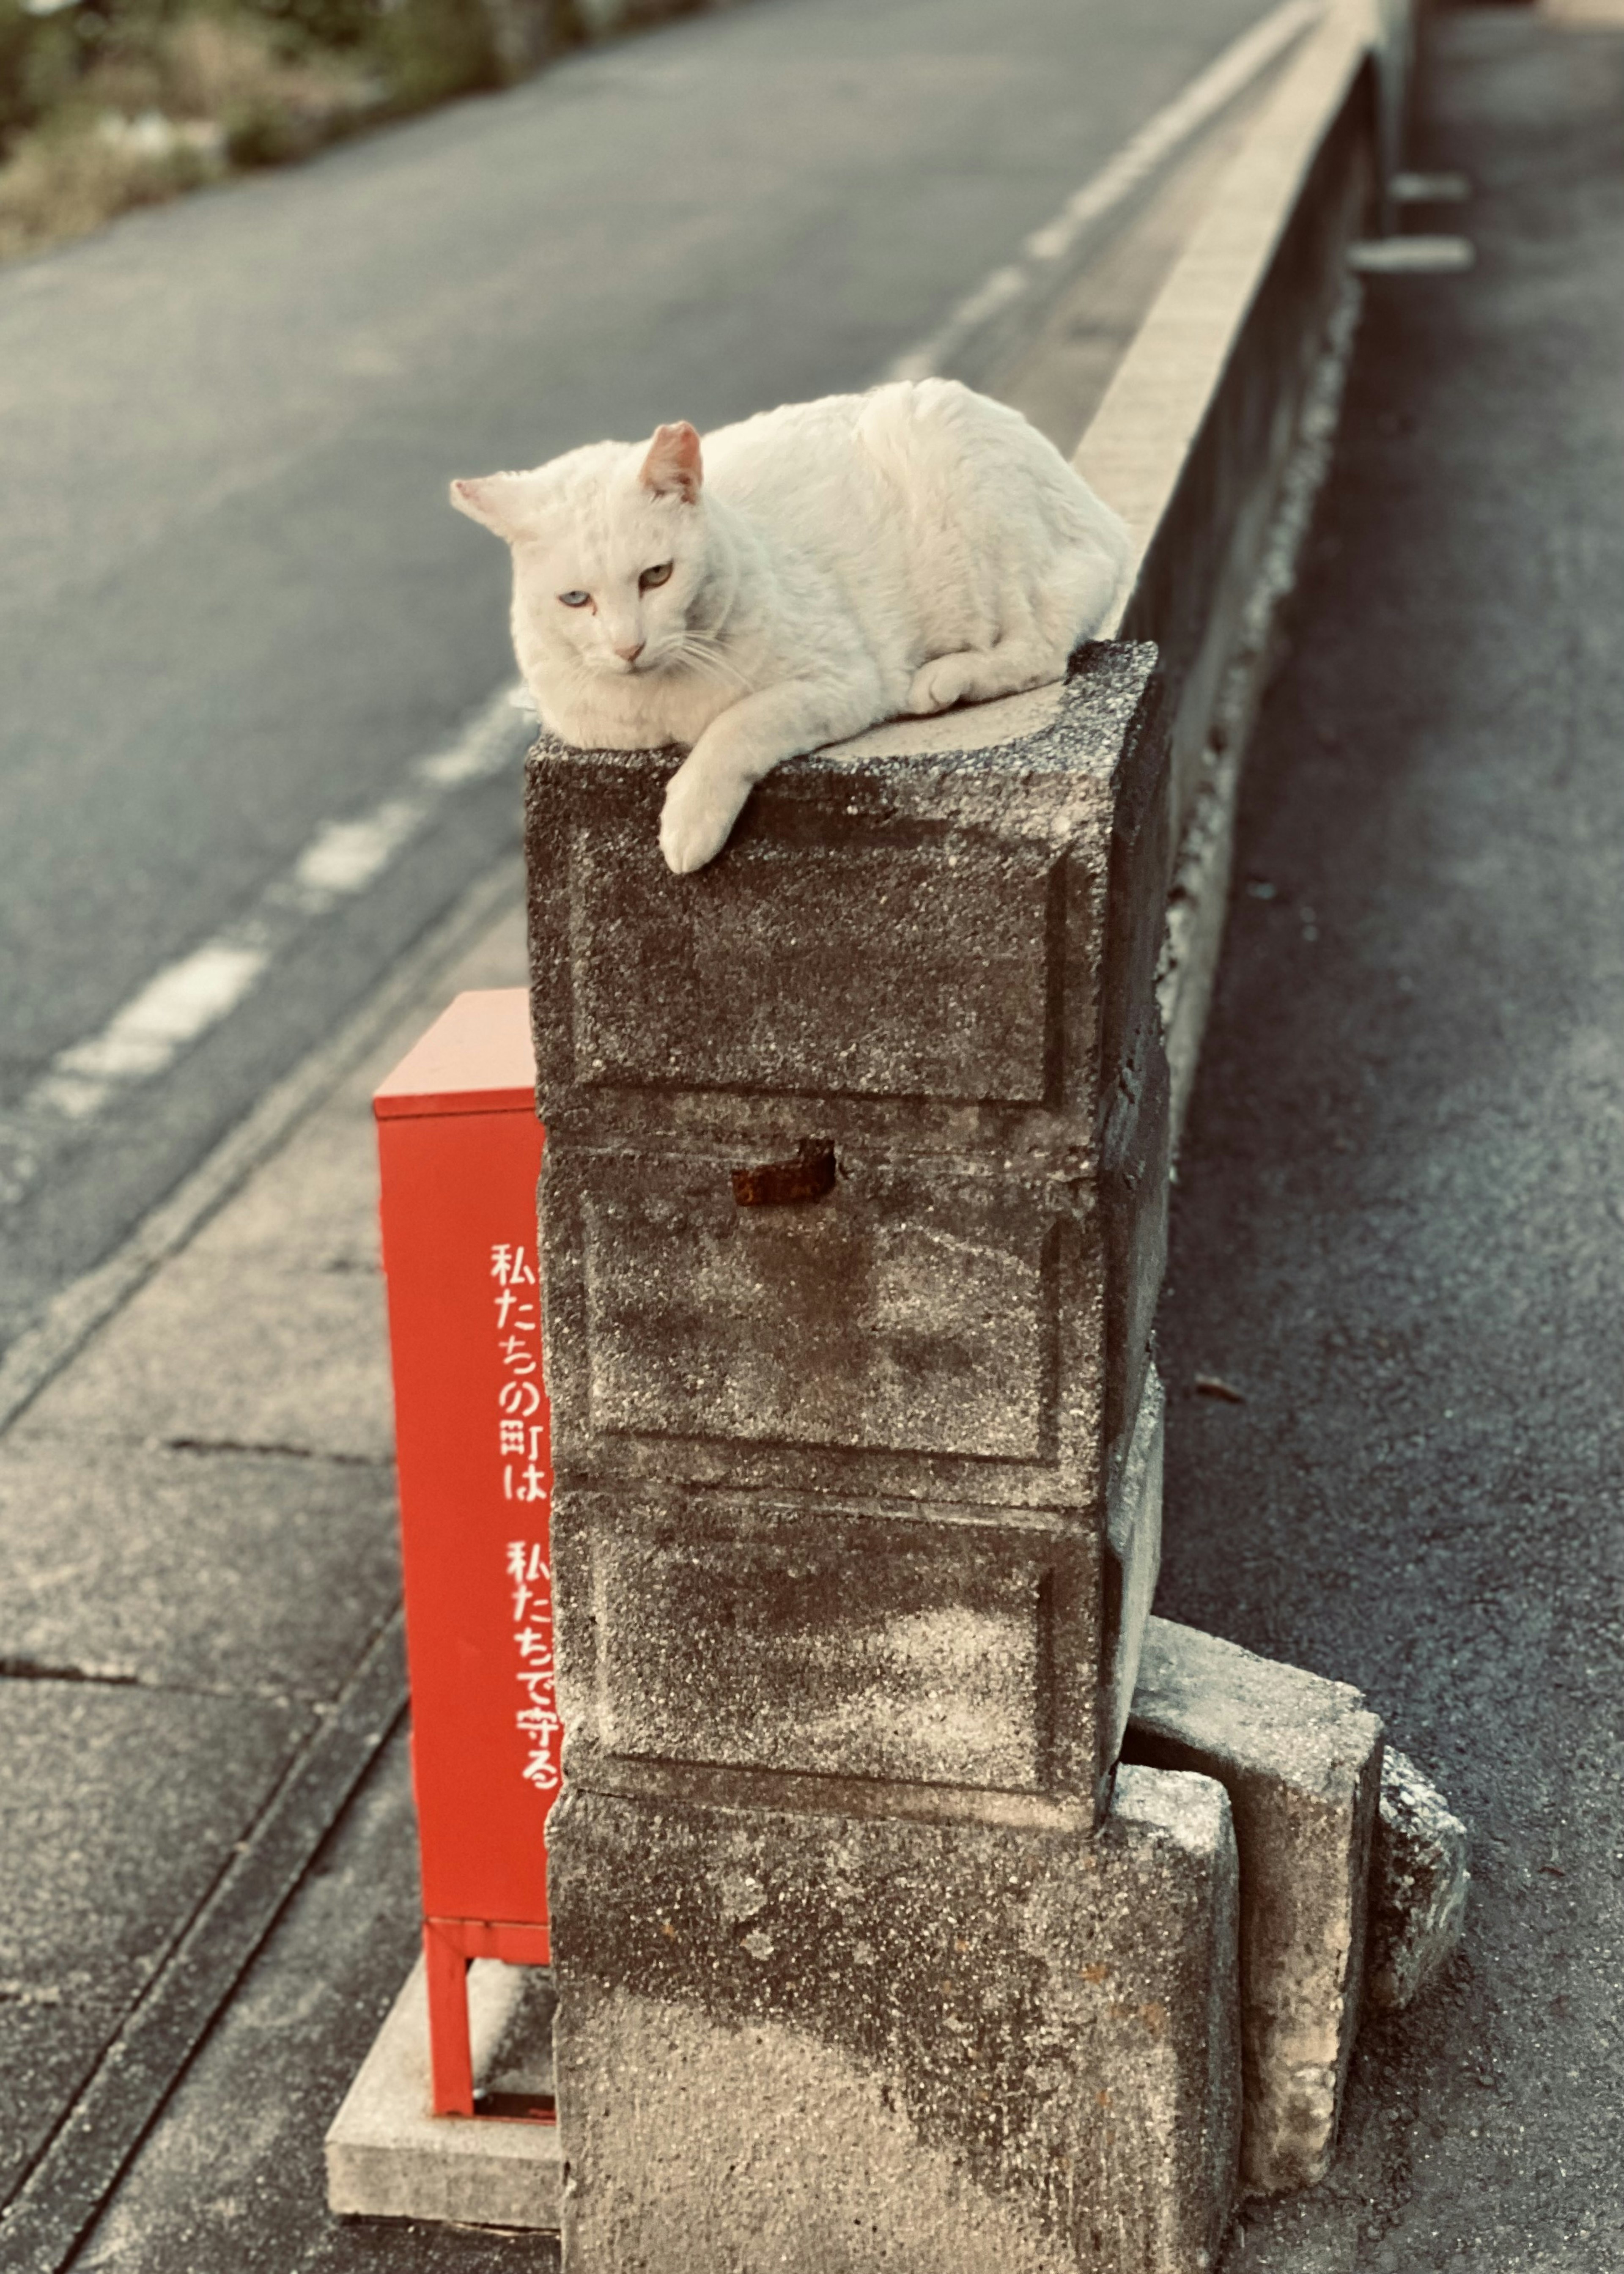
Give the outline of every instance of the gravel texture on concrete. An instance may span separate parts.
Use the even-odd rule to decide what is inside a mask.
[[[1064,682],[931,719],[900,720],[778,766],[755,790],[728,846],[699,877],[674,877],[651,855],[668,752],[574,750],[544,735],[527,767],[527,840],[538,1105],[549,1132],[541,1179],[544,1331],[557,1488],[552,1530],[560,1706],[570,1733],[566,1773],[590,1784],[597,1756],[1101,1799],[1118,1730],[1101,1672],[1136,1646],[1151,1587],[1120,1537],[1115,1587],[1106,1571],[1109,1490],[1139,1412],[1166,1235],[1168,1092],[1154,986],[1165,863],[1166,705],[1148,645],[1084,646]],[[811,1153],[827,1179],[781,1206],[741,1197]],[[1146,1532],[1159,1472],[1144,1449]]]
[[[1367,2022],[1355,2056],[1338,2162],[1314,2194],[1246,2214],[1224,2274],[1600,2274],[1624,2263],[1624,2085],[1620,1536],[1624,1335],[1624,37],[1559,25],[1528,9],[1440,12],[1416,166],[1471,177],[1467,206],[1410,213],[1412,229],[1463,228],[1478,252],[1472,272],[1439,278],[1371,278],[1338,456],[1299,589],[1294,650],[1268,703],[1245,780],[1229,949],[1181,1162],[1160,1344],[1169,1391],[1163,1614],[1357,1686],[1470,1828],[1474,1886],[1463,1951],[1410,2013]],[[1197,1374],[1233,1383],[1244,1404],[1195,1395]]]

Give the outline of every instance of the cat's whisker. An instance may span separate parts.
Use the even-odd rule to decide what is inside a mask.
[[[749,687],[748,676],[726,654],[719,644],[697,634],[688,633],[680,636],[671,651],[674,659],[744,689]]]

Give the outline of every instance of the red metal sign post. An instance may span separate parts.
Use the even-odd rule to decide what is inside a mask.
[[[434,2112],[475,2113],[466,1992],[467,1964],[477,1956],[536,1965],[550,1961],[544,1826],[560,1782],[560,1727],[554,1700],[549,1522],[552,1484],[548,1399],[543,1383],[535,1202],[544,1135],[536,1116],[528,997],[523,989],[460,996],[376,1091],[413,1726],[413,1775],[419,1829]]]

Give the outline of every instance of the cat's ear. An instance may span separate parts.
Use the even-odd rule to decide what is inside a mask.
[[[453,480],[448,492],[452,506],[509,543],[530,533],[524,506],[524,476],[500,473],[482,478]]]
[[[697,501],[703,479],[700,436],[689,423],[685,421],[661,425],[656,430],[639,474],[643,486],[658,495],[675,494],[689,504]]]

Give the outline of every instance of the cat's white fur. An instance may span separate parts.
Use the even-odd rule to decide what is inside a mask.
[[[951,381],[926,379],[781,408],[713,433],[703,443],[687,424],[659,427],[650,445],[592,444],[531,471],[452,484],[452,502],[510,543],[514,561],[513,632],[518,662],[546,727],[575,747],[625,749],[677,743],[689,751],[667,784],[659,844],[673,871],[696,870],[720,851],[753,785],[784,758],[856,734],[884,719],[1003,696],[1060,678],[1075,645],[1101,624],[1127,569],[1127,529],[1020,414]],[[645,589],[642,580],[670,563],[669,577]]]

